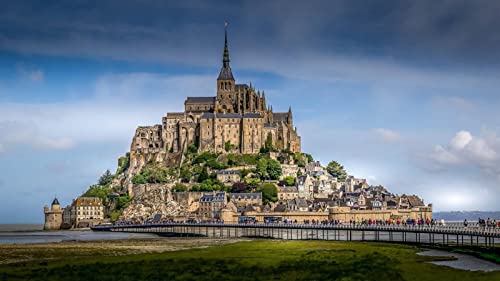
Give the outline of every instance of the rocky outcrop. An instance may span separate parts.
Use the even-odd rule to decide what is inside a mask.
[[[178,203],[173,200],[172,195],[171,188],[166,186],[152,186],[145,192],[134,197],[130,205],[124,210],[122,215],[120,218],[123,220],[136,220],[143,221],[153,217],[157,214],[162,214],[162,217],[177,216],[187,215],[187,207],[179,205]]]

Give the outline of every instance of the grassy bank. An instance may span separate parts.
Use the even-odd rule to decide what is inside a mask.
[[[138,253],[127,252],[128,247],[134,247],[132,240],[128,246],[126,241],[116,253],[109,249],[113,254],[100,253],[96,256],[91,254],[96,248],[84,255],[74,257],[72,251],[53,251],[52,255],[48,255],[49,245],[31,251],[39,252],[40,258],[27,261],[0,265],[0,280],[178,280],[389,280],[393,281],[400,280],[500,280],[500,272],[487,273],[462,271],[426,263],[440,258],[417,256],[418,248],[414,246],[378,243],[350,243],[319,241],[246,241],[209,247],[197,245],[194,248],[176,251],[145,251]],[[165,243],[179,244],[186,240],[164,239]],[[90,247],[81,247],[81,251]]]

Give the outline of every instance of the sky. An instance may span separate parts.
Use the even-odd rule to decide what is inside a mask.
[[[161,117],[170,111],[182,111],[185,96],[215,96],[216,79],[221,66],[225,20],[229,21],[228,30],[231,65],[237,83],[250,83],[264,92],[275,112],[293,109],[295,123],[302,138],[302,149],[325,165],[332,160],[338,161],[354,176],[367,179],[370,184],[382,184],[395,194],[418,194],[437,211],[458,210],[499,210],[500,188],[500,38],[500,1],[491,1],[140,1],[124,0],[118,1],[2,1],[0,17],[0,186],[2,201],[0,205],[0,223],[43,223],[43,206],[50,203],[56,195],[63,206],[82,193],[107,169],[115,171],[118,157],[128,152],[136,126],[161,123]]]

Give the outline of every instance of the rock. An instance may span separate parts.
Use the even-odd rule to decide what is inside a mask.
[[[162,217],[173,216],[180,216],[187,215],[187,207],[179,205],[177,202],[173,201],[171,189],[169,186],[152,186],[145,192],[134,197],[130,205],[124,210],[120,220],[131,220],[133,219],[141,221],[145,221],[149,218],[153,218],[157,214],[162,214]]]

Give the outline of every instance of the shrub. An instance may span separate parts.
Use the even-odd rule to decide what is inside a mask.
[[[173,186],[172,190],[175,192],[183,192],[187,191],[187,186],[183,184],[179,183],[177,183]]]
[[[274,184],[270,183],[264,183],[259,187],[258,191],[262,192],[263,204],[266,204],[270,202],[275,202],[278,200],[277,195],[278,191],[276,186]]]
[[[292,176],[288,176],[284,178],[284,181],[287,186],[294,186],[295,184],[295,180],[296,178]]]

